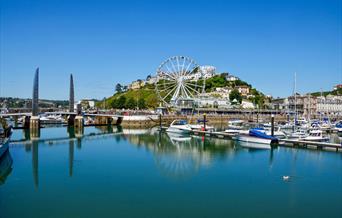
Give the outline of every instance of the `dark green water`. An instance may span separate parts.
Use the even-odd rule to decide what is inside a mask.
[[[195,138],[174,138],[165,134],[159,135],[156,131],[140,130],[86,128],[83,137],[79,138],[71,132],[71,140],[65,128],[46,128],[41,131],[41,141],[16,142],[10,145],[10,151],[0,165],[0,218],[31,217],[202,217],[342,217],[342,153],[286,148],[279,148],[272,150],[252,150],[241,148],[238,144],[227,140]],[[22,131],[15,131],[13,141],[26,137]],[[291,180],[285,181],[281,178],[285,175],[289,175]]]

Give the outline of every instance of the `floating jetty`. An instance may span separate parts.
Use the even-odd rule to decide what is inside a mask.
[[[279,142],[278,146],[288,147],[299,148],[311,148],[319,150],[327,150],[339,152],[342,152],[342,144],[333,143],[325,142],[317,142],[311,141],[297,140],[283,139],[279,139]],[[223,139],[228,139],[232,140],[234,134],[222,132],[206,131],[197,130],[193,130],[190,132],[194,135],[212,137]],[[162,131],[167,129],[167,127],[162,127]]]

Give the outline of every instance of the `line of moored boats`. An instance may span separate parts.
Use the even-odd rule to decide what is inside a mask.
[[[319,121],[305,122],[302,119],[300,122],[284,123],[275,125],[272,133],[272,127],[271,123],[258,124],[253,126],[242,120],[232,120],[228,122],[228,128],[223,132],[232,136],[233,139],[242,142],[247,143],[258,144],[254,147],[266,148],[270,148],[271,145],[279,143],[279,139],[285,139],[320,142],[326,142],[330,140],[330,138],[326,133],[333,130],[342,136],[342,120],[333,124]],[[166,131],[170,133],[183,134],[189,134],[195,130],[211,131],[215,130],[213,126],[205,125],[203,121],[201,121],[197,124],[189,124],[184,120],[174,120]]]

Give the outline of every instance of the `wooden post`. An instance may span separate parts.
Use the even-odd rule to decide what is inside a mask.
[[[257,111],[257,124],[259,124],[259,113]]]
[[[160,112],[159,117],[159,123],[160,131],[162,131],[162,116]]]
[[[204,127],[204,131],[206,131],[206,113],[204,113],[203,116]]]

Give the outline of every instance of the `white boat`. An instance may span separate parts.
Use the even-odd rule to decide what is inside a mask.
[[[247,135],[248,131],[249,130],[243,130],[243,128],[239,126],[235,126],[231,125],[232,126],[228,126],[228,128],[224,131],[225,133],[234,134],[246,133]]]
[[[229,120],[228,123],[228,125],[243,125],[245,121],[241,120]]]
[[[169,128],[166,131],[168,132],[182,134],[189,134],[192,130],[189,124],[184,120],[174,120],[171,124]]]
[[[248,131],[248,134],[242,132],[234,137],[232,137],[238,141],[244,142],[244,143],[240,145],[253,148],[270,149],[272,144],[276,144],[278,143],[278,139],[274,137],[267,135],[263,129],[259,128],[253,128]]]
[[[64,118],[60,115],[49,115],[47,116],[40,116],[39,118],[41,123],[44,124],[62,124],[66,122]]]
[[[287,137],[290,139],[302,139],[308,136],[308,134],[307,130],[303,129],[297,129],[297,130],[288,134]]]
[[[281,129],[293,129],[295,125],[293,123],[289,122],[288,122],[286,123],[285,123],[281,125],[280,124]]]
[[[329,139],[328,137],[324,136],[323,137],[323,132],[320,130],[312,130],[308,133],[310,134],[306,137],[302,139],[306,141],[312,141],[321,142],[328,141]]]
[[[225,133],[236,134],[243,133],[243,127],[244,121],[240,120],[233,120],[228,122],[228,127],[225,131]]]
[[[193,130],[204,130],[204,124],[189,124],[190,128]],[[206,125],[205,130],[208,131],[212,131],[215,129],[213,128],[215,127]]]
[[[342,134],[342,121],[340,121],[336,123],[334,128],[335,132],[336,130],[339,135]]]

